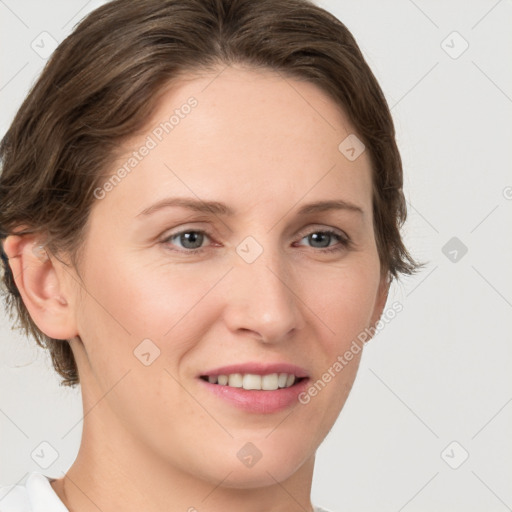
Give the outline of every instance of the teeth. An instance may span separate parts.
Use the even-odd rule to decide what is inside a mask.
[[[237,373],[235,374],[230,374],[228,380],[228,384],[230,387],[234,387],[239,388],[243,387],[243,378],[242,374]]]
[[[246,389],[247,390],[276,390],[280,388],[286,388],[291,386],[295,383],[296,377],[292,374],[282,373],[278,374],[276,373],[264,375],[234,373],[229,375],[208,376],[208,382],[211,383],[220,385]]]
[[[255,389],[257,390],[261,390],[262,379],[261,376],[250,374],[245,374],[243,377],[242,386],[244,389],[249,390]]]
[[[274,390],[278,389],[278,375],[279,374],[275,373],[274,374],[266,375],[261,377],[261,389],[266,390]]]
[[[284,373],[280,373],[278,377],[278,386],[281,388],[286,387],[287,380],[288,374]]]

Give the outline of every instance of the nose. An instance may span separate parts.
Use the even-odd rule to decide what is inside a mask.
[[[300,306],[300,292],[297,288],[290,263],[285,261],[283,253],[277,246],[272,248],[270,244],[266,244],[261,253],[254,261],[246,258],[242,251],[233,255],[235,268],[231,271],[224,285],[227,289],[223,296],[227,297],[224,310],[224,318],[230,330],[235,333],[245,333],[264,343],[278,343],[286,340],[302,327],[303,323]],[[249,246],[251,251],[256,250],[254,246]]]

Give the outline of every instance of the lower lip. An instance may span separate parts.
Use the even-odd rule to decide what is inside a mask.
[[[260,390],[246,390],[242,388],[237,388],[224,385],[212,384],[202,379],[198,379],[208,390],[237,408],[249,412],[261,414],[268,414],[278,412],[298,403],[298,395],[305,390],[309,379],[305,378],[303,380],[288,388],[281,388],[277,390],[268,391]]]

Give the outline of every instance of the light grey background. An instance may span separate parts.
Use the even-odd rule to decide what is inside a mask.
[[[340,18],[355,36],[387,96],[395,121],[405,169],[405,189],[410,215],[403,234],[415,257],[430,262],[422,273],[393,286],[387,305],[400,300],[404,308],[366,348],[354,389],[336,425],[319,450],[313,489],[313,502],[335,511],[512,511],[512,388],[511,384],[512,342],[507,326],[512,314],[512,176],[510,165],[512,94],[512,2],[491,0],[430,2],[417,0],[334,0],[317,2]],[[72,463],[79,447],[82,414],[79,390],[59,388],[48,357],[35,343],[10,330],[9,320],[0,315],[0,484],[21,482],[29,471],[38,470],[50,476],[60,476]],[[46,62],[30,46],[44,30],[60,42],[83,15],[104,2],[75,0],[45,2],[0,0],[0,135],[6,131],[13,115]],[[59,457],[48,469],[40,469],[30,454],[45,440],[57,449]],[[455,236],[455,245],[442,249]],[[468,453],[467,461],[454,469]],[[462,256],[461,243],[468,249]],[[459,56],[467,41],[468,49]]]

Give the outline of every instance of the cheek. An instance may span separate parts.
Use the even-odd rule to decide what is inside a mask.
[[[164,403],[172,410],[178,409],[192,417],[198,412],[193,403],[189,403],[174,378],[179,378],[182,361],[218,319],[219,296],[215,302],[209,293],[230,267],[218,267],[199,270],[197,265],[185,265],[143,261],[139,256],[128,257],[120,252],[116,253],[110,250],[108,255],[99,250],[89,251],[84,277],[87,292],[83,292],[83,303],[78,305],[79,330],[87,355],[83,365],[87,373],[91,371],[90,386],[94,388],[98,385],[98,396],[116,387],[116,399],[109,399],[110,406],[128,423],[137,422],[142,410],[147,413],[141,420],[140,428],[148,428],[143,418],[155,416],[164,423],[175,421],[167,413],[155,414]],[[148,366],[137,357],[148,351],[152,361]],[[150,431],[156,434],[152,426]]]
[[[351,343],[353,339],[369,325],[374,308],[377,290],[379,285],[380,269],[373,258],[361,258],[360,260],[345,264],[335,269],[327,268],[321,273],[317,272],[309,277],[303,282],[303,293],[306,305],[317,314],[319,321],[316,322],[324,325],[326,348],[328,353],[332,356],[333,351],[343,350],[344,346]]]
[[[166,346],[172,345],[173,359],[188,349],[200,334],[202,328],[214,322],[219,317],[215,313],[219,300],[212,301],[209,295],[219,280],[229,269],[217,266],[209,269],[193,265],[142,263],[136,256],[132,259],[120,254],[103,255],[99,253],[90,256],[86,282],[87,291],[84,295],[84,302],[78,308],[80,319],[80,332],[93,344],[103,345],[102,350],[117,358],[133,356],[133,351],[145,338],[153,341],[166,356]],[[104,340],[109,340],[106,347]]]

